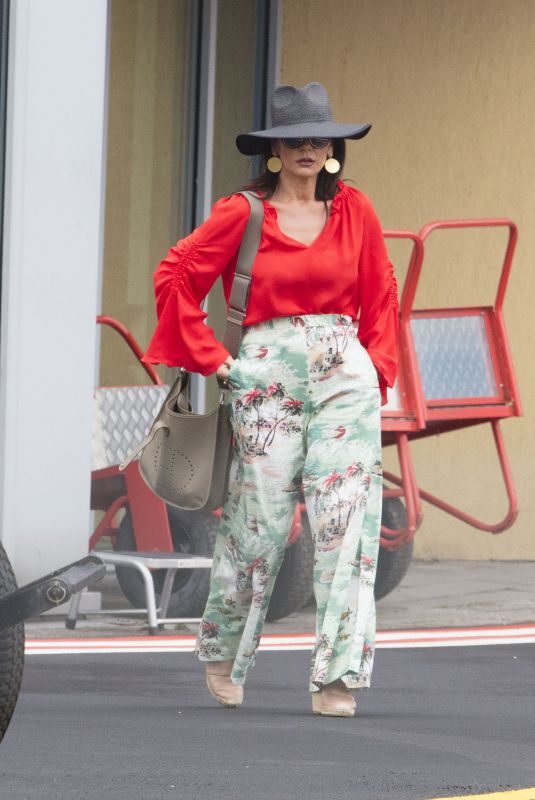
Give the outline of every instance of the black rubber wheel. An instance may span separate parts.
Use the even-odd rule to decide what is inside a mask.
[[[174,552],[212,557],[218,528],[218,520],[212,513],[182,511],[169,505],[168,512]],[[190,570],[178,570],[175,576],[168,611],[169,616],[197,617],[202,615],[208,595],[210,571],[206,569],[194,569]],[[116,573],[118,581],[125,596],[135,608],[144,608],[146,603],[142,578],[134,569],[116,566]],[[135,541],[130,517],[128,510],[120,524],[114,549],[126,551],[135,551]],[[165,572],[164,570],[155,570],[154,577],[156,602],[159,603]]]
[[[276,579],[270,603],[266,617],[266,621],[273,621],[284,617],[299,610],[309,601],[313,583],[314,553],[314,547],[308,521],[304,513],[302,517],[303,532],[291,546],[286,548],[284,559]]]
[[[399,585],[406,573],[411,563],[413,551],[413,540],[404,545],[398,550],[390,551],[380,547],[374,593],[376,601],[383,598]],[[383,502],[382,519],[382,524],[390,529],[397,530],[405,528],[407,524],[407,512],[400,498],[385,498]]]
[[[22,679],[24,662],[24,625],[21,623],[13,627],[0,631],[0,741],[2,740],[7,729],[16,706]],[[4,548],[0,542],[0,597],[10,593],[17,588],[12,568]]]

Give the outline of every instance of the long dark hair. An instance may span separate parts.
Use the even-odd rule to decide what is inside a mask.
[[[336,173],[332,174],[322,169],[317,177],[315,193],[315,199],[325,201],[333,199],[337,192],[337,184],[343,170],[345,159],[345,139],[333,139],[333,157],[340,162],[340,170]],[[270,172],[267,168],[267,161],[272,155],[271,141],[267,141],[261,156],[263,169],[259,175],[246,183],[243,189],[259,192],[265,200],[272,197],[278,184],[279,174]]]

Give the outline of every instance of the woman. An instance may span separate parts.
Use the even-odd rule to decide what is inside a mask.
[[[265,213],[261,241],[254,265],[242,345],[236,361],[214,336],[198,306],[220,274],[228,300],[239,247],[249,214],[248,201],[240,194],[219,200],[207,221],[172,249],[156,270],[155,282],[159,323],[144,360],[216,375],[232,387],[229,408],[237,447],[215,549],[209,596],[195,650],[205,664],[208,689],[221,704],[240,706],[247,670],[254,662],[273,585],[281,562],[296,503],[304,495],[315,546],[314,590],[317,604],[317,636],[311,664],[310,685],[314,714],[354,717],[356,704],[352,691],[370,686],[375,636],[374,584],[379,542],[382,485],[380,442],[380,405],[396,376],[397,288],[377,218],[367,197],[339,180],[343,165],[346,138],[359,139],[372,127],[334,123],[325,88],[316,82],[301,88],[280,85],[272,95],[272,128],[237,136],[237,148],[245,155],[263,154],[266,165],[263,175],[248,185],[263,198]]]

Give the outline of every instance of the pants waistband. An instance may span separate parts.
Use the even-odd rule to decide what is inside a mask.
[[[302,326],[308,328],[313,328],[322,327],[326,325],[337,325],[341,327],[348,327],[354,325],[351,316],[342,314],[315,314],[313,315],[299,315],[276,318],[257,323],[244,327],[244,332],[250,332],[266,330],[285,329],[298,326]]]

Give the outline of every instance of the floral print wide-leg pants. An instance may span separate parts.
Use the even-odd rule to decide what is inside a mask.
[[[228,493],[215,546],[210,592],[197,639],[196,652],[201,661],[233,659],[232,681],[241,685],[254,660],[276,575],[281,563],[296,505],[303,494],[315,545],[314,591],[317,605],[316,641],[311,662],[310,691],[341,678],[349,689],[366,688],[370,684],[375,638],[374,585],[379,543],[382,494],[380,435],[380,396],[377,373],[369,356],[358,340],[354,324],[348,316],[323,314],[279,318],[246,328],[238,358],[233,363],[229,378],[232,389],[229,409],[236,441]]]

